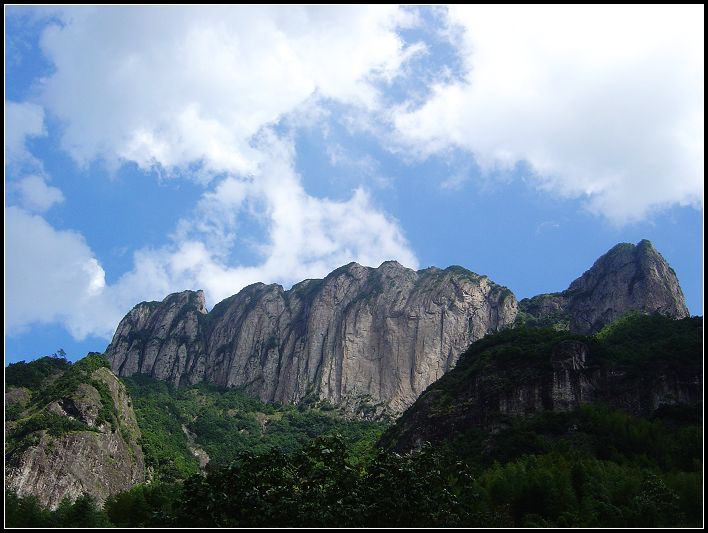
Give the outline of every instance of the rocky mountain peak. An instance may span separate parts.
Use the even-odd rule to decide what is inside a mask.
[[[585,333],[596,331],[630,311],[655,312],[676,318],[682,318],[690,316],[676,274],[649,240],[643,240],[636,244],[621,243],[613,247],[596,261],[590,269],[570,284],[569,288],[563,292],[542,295],[520,301],[522,317],[527,314],[544,324],[564,326],[573,331]]]
[[[398,262],[394,260],[390,260],[384,262],[379,266],[377,270],[384,272],[394,272],[408,270],[412,270],[405,267]]]
[[[629,243],[620,243],[615,246],[597,260],[589,270],[585,272],[582,276],[571,283],[569,290],[584,290],[594,287],[602,279],[617,274],[622,270],[628,267],[635,268],[639,271],[646,271],[642,274],[663,275],[663,268],[661,274],[655,268],[651,273],[652,265],[666,265],[665,261],[649,240],[642,240],[636,246]]]

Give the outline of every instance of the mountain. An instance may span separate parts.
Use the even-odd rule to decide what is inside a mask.
[[[688,317],[689,313],[676,274],[661,255],[648,240],[642,240],[636,245],[626,243],[618,244],[596,261],[594,265],[563,292],[539,295],[519,302],[519,323],[542,326],[554,326],[576,332],[587,333],[595,332],[632,310],[650,313],[656,312],[676,318]]]
[[[37,491],[17,494],[18,485],[6,481],[6,518],[8,527],[412,527],[700,527],[703,513],[701,394],[702,356],[702,319],[677,319],[634,313],[591,336],[547,329],[521,327],[495,333],[473,344],[452,370],[431,386],[380,442],[388,448],[383,450],[370,440],[384,424],[340,419],[332,409],[268,405],[236,389],[224,390],[204,384],[178,387],[141,375],[126,379],[132,398],[112,395],[113,377],[96,354],[73,365],[52,357],[6,368],[8,476],[42,480]],[[110,442],[84,446],[78,444],[110,433],[132,442],[133,426],[124,427],[132,405],[136,411],[146,462],[152,463],[150,482],[113,494],[116,470],[132,471],[130,455],[97,454],[95,449]],[[99,508],[86,496],[48,512],[36,500],[78,479],[85,481],[82,488],[106,502]],[[46,473],[42,462],[18,475],[13,457],[51,453],[58,447]],[[214,459],[205,471],[179,469],[199,445]]]
[[[565,291],[526,299],[519,304],[511,291],[461,267],[430,268],[416,272],[390,260],[373,269],[353,263],[337,269],[322,280],[305,280],[286,291],[279,285],[253,284],[207,311],[202,291],[171,294],[161,302],[143,302],[132,309],[120,323],[106,353],[114,372],[121,376],[144,374],[179,385],[205,382],[226,387],[241,387],[267,402],[296,403],[311,397],[337,406],[353,417],[373,418],[383,415],[398,415],[411,405],[425,388],[448,371],[471,342],[512,325],[548,325],[579,332],[595,331],[631,310],[662,313],[677,318],[689,316],[676,275],[648,240],[635,245],[620,243],[603,256]]]
[[[123,383],[108,369],[106,359],[94,353],[73,365],[64,360],[47,357],[28,364],[23,362],[11,365],[6,369],[6,470],[5,474],[6,490],[13,490],[20,496],[33,495],[42,505],[55,510],[64,499],[74,500],[86,492],[101,503],[109,496],[126,490],[146,480],[140,432],[130,398]]]
[[[218,304],[207,314],[202,291],[169,295],[164,301],[139,304],[122,320],[106,353],[114,371],[123,377],[141,373],[177,384],[192,384],[204,381],[226,387],[241,387],[265,401],[293,404],[311,396],[344,408],[349,413],[362,417],[401,413],[433,381],[450,369],[470,341],[512,324],[516,316],[516,300],[509,290],[460,267],[412,271],[391,260],[374,269],[352,263],[336,270],[322,280],[306,280],[285,291],[278,285],[254,284]]]
[[[277,285],[253,284],[207,311],[202,291],[171,294],[164,301],[140,303],[122,320],[105,357],[95,353],[74,364],[53,356],[6,367],[6,509],[9,525],[36,527],[198,527],[322,526],[601,527],[697,526],[702,520],[702,318],[675,318],[688,314],[674,273],[649,242],[614,247],[565,291],[518,302],[509,290],[460,267],[412,271],[390,261],[375,269],[351,263],[320,280],[307,280],[286,291]],[[410,405],[398,420],[359,420],[398,413]]]
[[[454,439],[479,429],[491,435],[510,426],[515,417],[528,417],[545,412],[561,413],[575,411],[584,406],[593,405],[623,411],[635,416],[651,417],[662,411],[678,406],[695,407],[702,401],[702,318],[695,317],[676,320],[659,315],[630,314],[592,336],[548,329],[517,328],[494,334],[473,344],[461,357],[456,367],[428,388],[384,436],[381,442],[400,451],[408,451],[426,442],[437,443]]]

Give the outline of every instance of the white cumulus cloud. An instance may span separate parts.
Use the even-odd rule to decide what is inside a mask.
[[[563,196],[584,198],[590,210],[619,224],[642,219],[654,210],[674,205],[702,205],[704,122],[703,116],[704,6],[604,6],[553,6],[454,6],[449,8],[450,34],[455,39],[467,73],[463,81],[435,85],[431,96],[422,106],[405,105],[394,112],[393,121],[404,145],[428,155],[454,147],[471,151],[484,170],[505,170],[523,161],[533,169],[539,187]]]
[[[320,199],[308,193],[302,176],[296,174],[293,142],[286,131],[299,119],[313,120],[319,115],[317,100],[333,100],[372,111],[379,108],[378,82],[391,80],[411,54],[397,34],[395,28],[416,23],[415,17],[396,7],[159,8],[141,7],[90,8],[77,6],[60,12],[61,24],[52,23],[43,33],[42,48],[55,68],[39,87],[41,105],[61,123],[61,145],[82,166],[101,159],[114,166],[131,161],[143,169],[199,181],[205,188],[192,213],[183,218],[161,246],[134,250],[132,268],[114,283],[105,284],[101,264],[78,234],[55,230],[43,219],[16,208],[13,217],[30,220],[40,236],[32,246],[19,247],[10,280],[44,252],[64,246],[75,259],[69,279],[49,275],[36,287],[29,281],[7,296],[8,309],[22,298],[22,311],[11,318],[14,331],[33,322],[60,321],[79,338],[89,333],[109,337],[121,316],[140,300],[162,299],[168,292],[204,288],[211,305],[256,281],[290,284],[305,278],[318,277],[351,260],[374,266],[391,258],[416,268],[417,261],[396,221],[382,211],[364,189],[355,189],[347,200]],[[34,296],[54,290],[58,301],[32,314]],[[81,303],[58,306],[66,294],[81,294]],[[25,275],[37,280],[46,271],[32,265]],[[249,246],[247,260],[238,247]]]
[[[5,324],[7,333],[11,335],[22,331],[32,323],[63,323],[74,337],[81,340],[90,334],[111,335],[120,316],[117,312],[108,316],[105,309],[96,307],[96,295],[102,292],[105,285],[104,271],[81,235],[72,231],[57,231],[40,216],[32,214],[18,207],[8,207],[5,212],[5,244],[7,252],[5,262],[5,289],[6,307]]]
[[[261,127],[273,123],[313,95],[369,107],[377,106],[377,92],[371,80],[391,78],[410,54],[394,29],[414,22],[407,12],[393,6],[349,7],[217,7],[77,7],[64,10],[61,24],[53,24],[44,31],[41,45],[56,71],[43,82],[41,101],[64,122],[63,146],[82,165],[101,157],[115,165],[122,161],[134,161],[143,168],[188,169],[191,176],[199,176],[194,167],[199,165],[204,179],[220,172],[252,173],[259,156],[248,141]]]
[[[37,162],[27,149],[26,142],[28,138],[47,135],[44,125],[44,112],[41,106],[27,102],[22,103],[5,101],[5,164],[14,167],[23,164],[36,164]]]
[[[20,196],[20,202],[27,210],[40,213],[46,211],[54,205],[64,201],[64,196],[60,189],[48,185],[43,177],[35,175],[25,177],[13,184],[13,188],[19,192]]]

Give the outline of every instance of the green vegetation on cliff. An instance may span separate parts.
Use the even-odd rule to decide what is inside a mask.
[[[100,354],[93,352],[73,364],[62,358],[52,357],[44,357],[27,363],[23,361],[9,365],[5,370],[5,385],[6,391],[9,387],[26,388],[31,392],[31,405],[44,405],[62,398],[73,393],[81,383],[88,383],[92,380],[91,375],[100,368],[109,368],[109,362]]]
[[[275,449],[288,453],[297,450],[316,437],[338,434],[352,447],[352,453],[357,457],[365,457],[386,427],[387,423],[344,419],[334,410],[326,405],[314,406],[273,405],[265,403],[237,389],[222,389],[208,385],[178,387],[141,375],[123,379],[133,399],[133,405],[142,433],[142,443],[147,465],[153,467],[157,478],[164,480],[183,479],[199,470],[199,462],[193,451],[199,449],[207,454],[211,465],[228,465],[243,452],[262,453]]]
[[[6,390],[9,386],[20,387],[24,387],[32,389],[39,389],[44,381],[52,375],[63,372],[72,365],[66,359],[57,357],[45,356],[32,361],[29,363],[22,361],[12,364],[5,368],[5,386]]]
[[[383,436],[380,444],[405,451],[428,439],[438,451],[468,465],[475,476],[475,492],[481,497],[475,505],[502,520],[498,525],[531,526],[597,526],[614,527],[701,524],[702,432],[701,382],[703,349],[701,317],[674,320],[658,315],[629,314],[590,337],[552,329],[517,328],[490,335],[472,345],[461,357],[456,367],[428,388],[420,398]],[[551,411],[557,394],[572,393],[582,407],[571,409],[567,402],[560,411]]]
[[[384,442],[392,443],[398,440],[407,422],[420,415],[423,430],[428,429],[445,439],[446,427],[460,427],[460,416],[475,426],[483,418],[488,426],[505,422],[501,409],[509,394],[550,394],[554,369],[563,346],[582,346],[586,356],[582,364],[584,377],[596,378],[597,384],[612,383],[623,388],[624,397],[613,399],[614,390],[596,390],[598,402],[608,402],[615,407],[636,397],[635,411],[645,410],[653,404],[652,388],[662,389],[667,375],[675,377],[681,386],[699,398],[703,360],[703,320],[699,317],[676,320],[662,316],[631,313],[592,336],[556,330],[519,327],[491,334],[473,344],[461,356],[455,368],[430,385],[417,401],[384,436]],[[484,417],[474,417],[483,410]],[[530,391],[521,391],[526,386]]]
[[[40,431],[46,431],[48,435],[55,437],[74,431],[98,431],[97,426],[105,422],[116,428],[118,423],[115,406],[105,383],[92,377],[94,372],[100,368],[108,368],[108,361],[98,353],[92,353],[73,364],[62,358],[52,357],[44,357],[29,363],[21,362],[9,365],[6,369],[5,388],[11,392],[24,391],[25,395],[9,405],[6,411],[6,430],[7,456],[11,457],[30,446],[38,444]],[[62,416],[51,409],[51,404],[58,402],[65,404],[70,401],[81,384],[88,384],[94,387],[100,396],[100,407],[95,426],[91,427],[84,421],[73,417]]]

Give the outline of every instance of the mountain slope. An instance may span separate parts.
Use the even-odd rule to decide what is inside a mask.
[[[94,354],[72,365],[65,362],[42,361],[9,365],[6,374],[6,401],[9,405],[6,414],[6,487],[21,496],[32,495],[43,505],[55,510],[65,497],[72,501],[86,492],[101,503],[109,496],[128,489],[146,479],[140,439],[141,435],[129,397],[124,386],[109,369],[105,358]]]
[[[520,328],[491,335],[471,346],[454,369],[430,386],[383,437],[382,443],[400,450],[410,450],[427,441],[442,442],[474,429],[494,432],[508,426],[513,417],[525,417],[544,412],[571,412],[585,405],[599,405],[647,417],[663,406],[694,405],[702,400],[702,318],[675,320],[658,315],[649,316],[633,314],[606,328],[595,337],[553,330]]]
[[[273,449],[291,452],[305,445],[313,438],[326,435],[339,435],[356,450],[368,447],[378,440],[387,424],[379,421],[345,420],[329,405],[275,405],[266,403],[237,389],[222,389],[215,386],[203,384],[175,387],[168,383],[140,375],[123,379],[130,394],[142,436],[142,443],[146,466],[153,471],[153,481],[167,481],[186,478],[208,464],[210,469],[231,464],[242,453],[265,453]]]

